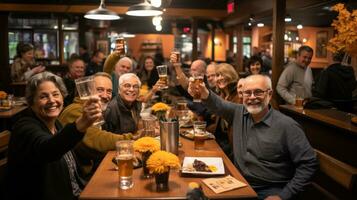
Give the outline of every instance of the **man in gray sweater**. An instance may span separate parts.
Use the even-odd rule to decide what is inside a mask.
[[[276,88],[279,95],[284,99],[286,103],[291,104],[295,104],[295,100],[296,96],[300,96],[304,99],[310,98],[312,95],[312,87],[314,82],[311,68],[309,67],[313,54],[313,49],[308,46],[301,46],[298,51],[298,53],[296,61],[288,63],[280,76],[278,83]]]
[[[259,199],[273,200],[290,199],[296,196],[308,184],[316,170],[318,165],[315,153],[308,141],[302,129],[299,124],[289,117],[272,108],[269,104],[273,94],[271,81],[269,77],[262,75],[252,75],[246,78],[243,88],[243,105],[236,104],[225,101],[206,88],[204,83],[199,86],[190,83],[189,92],[192,95],[197,92],[201,92],[201,98],[210,110],[227,120],[233,127],[233,143],[234,163],[257,193]]]

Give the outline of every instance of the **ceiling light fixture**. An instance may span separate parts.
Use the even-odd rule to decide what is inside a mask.
[[[297,27],[297,29],[302,29],[303,27],[303,25],[302,24],[298,24]]]
[[[126,13],[127,15],[134,16],[157,16],[162,14],[163,12],[161,8],[157,8],[153,6],[146,0],[144,0],[144,2],[139,4],[135,4],[135,5],[129,7],[128,11]]]
[[[84,16],[85,18],[95,20],[117,20],[121,18],[114,12],[107,9],[106,8],[104,0],[101,0],[100,6],[96,9],[88,11]]]
[[[258,22],[257,27],[264,27],[264,23],[259,23]]]
[[[162,30],[162,26],[160,25],[156,26],[155,27],[156,31],[161,31]]]
[[[150,0],[151,5],[158,8],[159,7],[161,6],[162,2],[161,0]]]
[[[287,14],[284,20],[286,22],[291,22],[292,20],[291,16],[288,14]]]
[[[158,26],[156,25],[161,25],[162,17],[160,16],[156,16],[154,17],[153,17],[152,21],[153,25]]]

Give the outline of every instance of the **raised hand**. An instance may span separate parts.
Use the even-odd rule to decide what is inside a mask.
[[[190,78],[188,90],[188,92],[192,97],[196,96],[194,95],[198,93],[200,94],[200,98],[203,100],[207,99],[209,95],[209,92],[205,85],[205,83],[203,82],[200,84],[199,85],[194,83],[192,79],[191,81],[191,78]]]
[[[89,100],[86,101],[83,105],[83,112],[81,116],[76,120],[76,124],[77,130],[84,133],[88,127],[92,126],[92,125],[94,122],[102,117],[102,111],[100,102],[100,98],[96,96],[91,96]]]

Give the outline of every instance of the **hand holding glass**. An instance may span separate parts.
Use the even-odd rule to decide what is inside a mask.
[[[156,67],[158,72],[159,78],[159,80],[165,84],[165,86],[161,88],[163,89],[167,89],[168,87],[168,81],[167,70],[167,66],[165,65],[161,65]]]
[[[200,86],[203,82],[203,75],[197,74],[195,74],[191,77],[193,77],[193,81],[192,84],[193,84],[195,88],[199,88]],[[197,92],[194,92],[193,98],[193,102],[201,102],[201,95],[199,91],[195,91]]]
[[[84,77],[76,79],[75,82],[77,90],[78,93],[81,100],[87,100],[92,96],[93,96],[97,94],[95,85],[94,78],[93,76],[86,76],[88,77]],[[101,125],[105,123],[103,116],[92,125],[95,126],[100,127]],[[103,105],[102,108],[103,110]]]
[[[129,140],[122,140],[116,142],[116,149],[117,153],[116,158],[118,165],[119,183],[119,187],[124,190],[132,188],[134,184],[132,179],[133,169],[133,160],[134,156],[133,141]]]

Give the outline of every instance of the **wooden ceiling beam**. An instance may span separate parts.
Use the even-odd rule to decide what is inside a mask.
[[[265,17],[270,15],[271,17],[273,12],[273,7],[272,0],[251,0],[249,1],[243,1],[239,4],[237,9],[235,12],[224,19],[224,26],[227,27],[233,26],[238,24],[247,23],[249,18],[252,14],[257,18]],[[286,1],[286,10],[295,9],[302,9],[310,7],[317,5],[329,3],[331,1],[311,0],[288,0],[290,1]]]
[[[0,11],[15,12],[42,12],[65,13],[85,13],[90,10],[97,8],[99,6],[87,5],[65,5],[43,4],[18,4],[4,3],[0,3]],[[195,9],[173,8],[167,8],[163,15],[166,16],[170,16],[187,18],[192,17],[206,18],[211,19],[218,20],[222,19],[228,15],[225,10],[201,9]],[[115,12],[120,15],[125,14],[128,9],[128,6],[107,6],[107,8]]]

